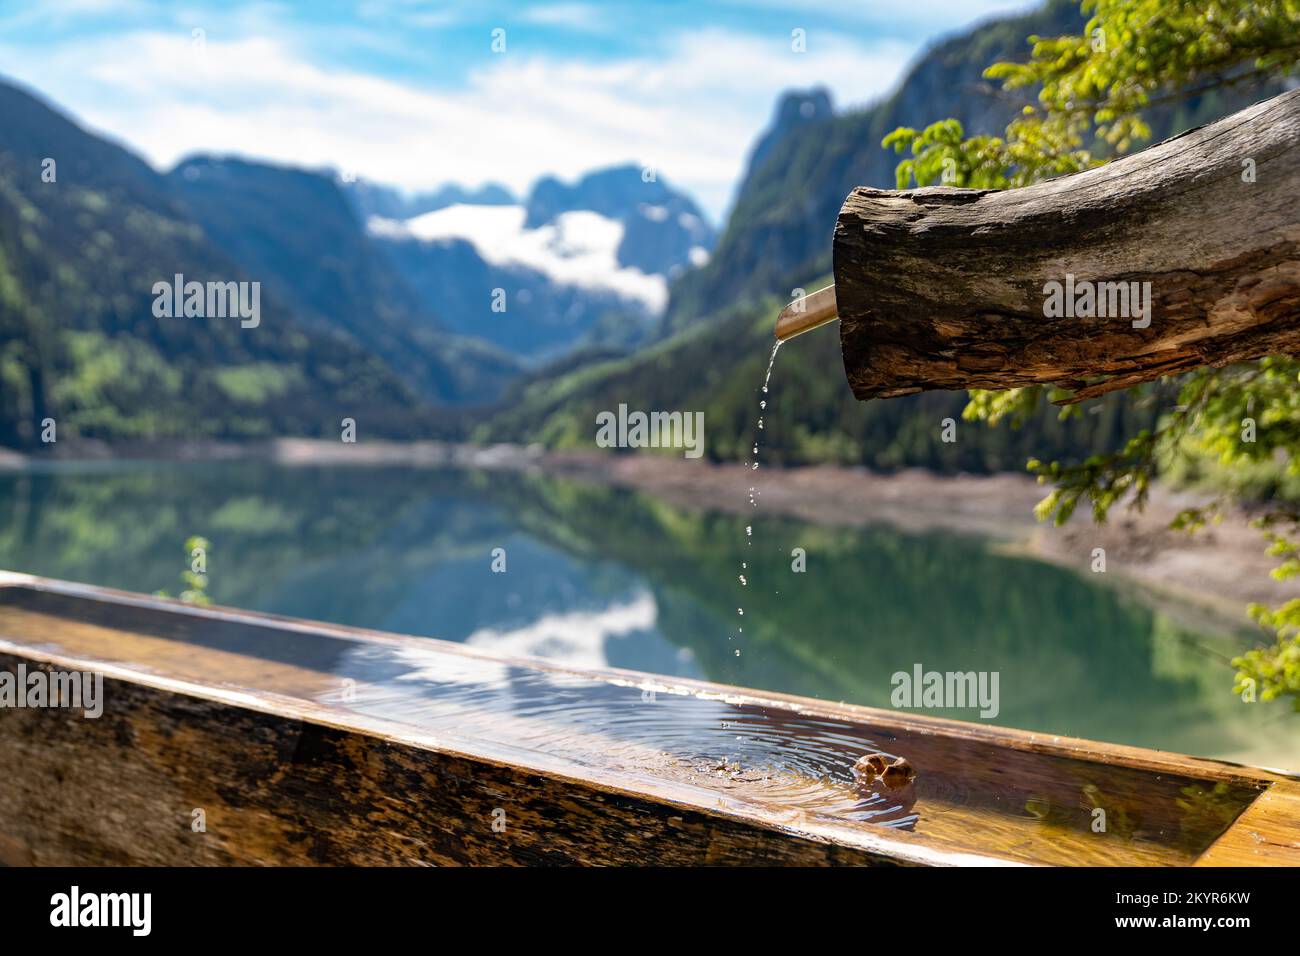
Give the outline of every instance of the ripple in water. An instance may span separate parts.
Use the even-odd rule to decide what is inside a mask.
[[[441,652],[361,648],[356,653],[403,661],[410,669],[391,678],[359,687],[349,709],[415,726],[432,733],[447,732],[504,747],[563,759],[582,766],[672,779],[776,809],[905,828],[914,826],[913,797],[903,790],[892,794],[859,789],[851,767],[863,753],[885,752],[854,723],[773,708],[728,702],[679,691],[657,690]]]

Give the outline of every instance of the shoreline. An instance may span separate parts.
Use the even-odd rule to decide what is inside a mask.
[[[1106,571],[1149,603],[1191,605],[1214,616],[1223,628],[1248,628],[1247,603],[1278,604],[1294,596],[1294,590],[1268,576],[1277,561],[1266,554],[1264,536],[1249,526],[1250,512],[1237,507],[1222,522],[1194,534],[1169,530],[1169,522],[1181,509],[1205,500],[1207,496],[1156,486],[1143,512],[1116,508],[1105,525],[1095,525],[1085,513],[1058,528],[1036,521],[1031,511],[1046,491],[1026,474],[944,475],[918,469],[879,474],[860,467],[821,465],[752,470],[744,465],[648,454],[612,454],[593,451],[550,451],[534,446],[375,441],[350,444],[318,439],[278,439],[258,442],[69,443],[56,454],[31,456],[0,449],[0,470],[21,470],[51,464],[93,461],[261,461],[296,467],[329,466],[444,468],[533,473],[646,493],[686,510],[741,514],[750,511],[747,490],[753,485],[761,511],[819,524],[851,527],[882,523],[907,533],[953,532],[990,538],[1003,551],[1093,574],[1094,548],[1105,550]]]

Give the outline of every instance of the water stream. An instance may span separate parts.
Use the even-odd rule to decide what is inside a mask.
[[[759,459],[764,419],[768,405],[768,398],[771,378],[777,354],[782,344],[781,340],[777,340],[773,347],[761,388],[757,428],[752,449],[753,460],[749,462],[751,472],[756,472],[759,468]],[[749,568],[749,557],[753,544],[753,526],[752,521],[745,526],[747,552],[745,558],[742,562],[738,579],[742,588],[748,588]],[[751,484],[748,489],[748,501],[752,510],[757,510],[759,493],[755,484]],[[737,608],[738,617],[744,618],[745,611],[743,603]],[[737,626],[737,635],[743,635],[743,620]],[[735,650],[735,657],[741,657],[741,649],[738,645]]]

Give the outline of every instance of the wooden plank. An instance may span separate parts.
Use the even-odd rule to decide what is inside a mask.
[[[200,609],[99,588],[11,576],[0,590],[0,669],[35,663],[67,669],[98,669],[108,676],[105,718],[88,720],[64,710],[0,710],[0,765],[21,769],[0,783],[0,859],[42,862],[343,862],[464,863],[611,862],[1174,864],[1191,862],[1216,840],[1278,775],[1194,758],[616,670],[582,671],[477,652],[459,645],[216,608]],[[847,771],[857,757],[875,749],[907,757],[919,775],[907,793],[864,793]],[[714,768],[720,748],[741,737],[763,742],[750,766]],[[207,811],[207,836],[189,832],[189,813]],[[489,827],[493,809],[505,811],[506,837]],[[1093,832],[1097,808],[1105,810],[1105,831]],[[563,707],[544,706],[556,694],[566,695]]]
[[[1273,783],[1196,862],[1196,866],[1300,866],[1300,782],[1287,780]]]

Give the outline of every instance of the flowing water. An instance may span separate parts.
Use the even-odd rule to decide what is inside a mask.
[[[771,378],[777,354],[781,345],[781,340],[777,340],[774,344],[761,388],[757,426],[758,433],[764,429],[764,419],[768,405],[768,398]],[[753,527],[752,523],[746,525],[746,560],[742,561],[738,579],[742,588],[748,588],[748,556],[753,545]],[[761,436],[756,433],[752,450],[753,459],[750,463],[752,473],[758,471]],[[751,484],[748,489],[748,501],[752,509],[757,509],[759,493],[756,484]],[[743,604],[737,610],[738,616],[743,618],[745,612]],[[737,635],[744,635],[743,621],[737,628]],[[737,657],[741,656],[741,649],[737,647],[735,653]]]
[[[940,670],[999,670],[1001,725],[1277,766],[1300,767],[1298,720],[1282,701],[1244,705],[1232,694],[1230,659],[1251,638],[1174,604],[1154,606],[1100,578],[1005,552],[999,541],[950,532],[909,533],[885,525],[829,528],[766,513],[751,548],[752,507],[735,516],[683,508],[643,494],[541,476],[407,468],[299,467],[229,462],[68,464],[0,474],[0,567],[136,591],[179,590],[188,535],[207,536],[210,593],[221,604],[453,641],[491,653],[538,656],[575,668],[610,666],[891,709],[891,675],[921,662]],[[801,743],[767,744],[788,729],[764,717],[660,693],[658,707],[638,707],[640,690],[619,689],[608,726],[654,752],[674,754],[703,779],[740,771],[781,786],[812,787],[817,800],[843,806],[846,767],[869,743],[841,748],[843,727],[800,726]],[[490,712],[550,724],[557,740],[581,736],[561,712],[582,713],[575,691],[544,682],[523,687],[496,681],[462,686],[465,700],[493,700]],[[397,662],[379,681],[413,722],[439,712],[434,700],[449,687],[413,662]],[[814,573],[789,575],[789,551],[798,544],[820,555]],[[743,655],[735,656],[737,603],[745,607]],[[322,671],[345,675],[355,660],[320,660]],[[508,572],[491,571],[496,548],[508,553]],[[736,573],[743,564],[750,585],[738,603]],[[977,722],[975,710],[926,711]]]

